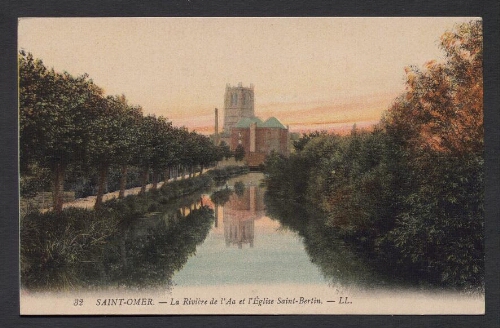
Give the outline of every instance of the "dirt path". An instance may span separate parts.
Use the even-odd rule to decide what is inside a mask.
[[[73,207],[86,208],[93,208],[96,200],[96,196],[87,196],[89,197],[75,199],[74,201],[64,203],[63,208]],[[119,191],[115,191],[113,192],[107,193],[103,195],[103,202],[116,198],[118,199]],[[132,195],[137,195],[140,191],[142,187],[136,187],[129,189],[125,190],[125,196]],[[152,184],[148,184],[146,187],[146,190],[150,190],[152,188]],[[165,183],[163,182],[158,182],[158,189]]]
[[[84,208],[93,208],[96,200],[96,196],[87,196],[89,197],[75,199],[74,201],[64,203],[63,208],[73,207]],[[243,164],[234,161],[234,159],[226,160],[220,163],[217,167],[222,168],[226,166],[238,166]],[[107,193],[103,195],[103,202],[116,198],[118,198],[119,190],[113,192]],[[131,195],[135,195],[139,194],[141,187],[134,187],[136,188],[125,189],[125,196]],[[153,184],[149,184],[145,187],[147,191],[151,189]],[[203,171],[203,175],[204,174],[215,168],[208,168]],[[162,181],[163,182],[158,182],[157,188],[159,188],[166,182]],[[174,181],[174,179],[169,179],[167,183]],[[200,175],[198,172],[193,175],[196,176]],[[189,175],[185,175],[184,178],[189,178]],[[46,211],[49,209],[45,209],[41,211]],[[181,178],[177,177],[177,181]]]
[[[73,207],[86,208],[93,208],[96,200],[96,196],[87,196],[89,197],[75,199],[74,201],[64,203],[63,208]],[[116,198],[118,198],[119,190],[113,192],[107,193],[103,195],[103,202]],[[124,195],[126,196],[139,194],[141,187],[133,187],[135,188],[126,189]],[[163,181],[157,183],[157,188],[161,188],[165,182]],[[148,184],[146,187],[146,191],[150,190],[154,184]],[[174,179],[169,179],[167,183],[174,181]],[[195,173],[193,177],[199,175],[199,173]],[[190,177],[186,174],[185,178],[187,179]],[[202,173],[204,174],[209,170],[206,170]],[[179,178],[176,179],[179,180]]]

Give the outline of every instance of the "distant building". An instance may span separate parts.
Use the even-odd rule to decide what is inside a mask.
[[[254,86],[251,84],[249,88],[243,87],[240,82],[237,87],[232,87],[228,84],[226,87],[224,109],[224,125],[223,132],[220,139],[228,144],[231,150],[235,150],[240,145],[245,149],[245,159],[250,167],[256,167],[263,163],[267,155],[274,152],[284,155],[288,155],[289,151],[289,129],[282,124],[274,116],[263,122],[261,119],[255,116],[254,107]]]
[[[257,117],[251,118],[243,118],[231,129],[230,148],[235,149],[241,144],[245,151],[245,158],[250,167],[255,167],[260,165],[270,153],[275,152],[284,155],[288,155],[288,129],[279,122],[276,118],[272,117],[263,122]]]
[[[229,83],[226,86],[224,101],[224,121],[223,134],[229,134],[232,127],[236,125],[241,118],[251,118],[255,116],[254,111],[254,87],[251,83],[250,87],[243,87],[241,82],[237,87],[231,87]]]

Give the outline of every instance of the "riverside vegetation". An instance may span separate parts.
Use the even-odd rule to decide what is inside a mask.
[[[52,211],[42,213],[33,211],[21,220],[21,285],[31,290],[52,290],[82,287],[86,288],[115,286],[150,287],[157,285],[167,286],[174,272],[178,271],[195,251],[198,244],[206,238],[214,218],[212,209],[204,205],[195,191],[208,190],[211,186],[223,184],[230,177],[248,172],[248,168],[243,166],[231,166],[223,168],[211,170],[202,175],[188,179],[174,181],[163,185],[159,189],[104,202],[99,209],[67,208],[60,212]],[[192,210],[184,217],[179,208],[189,207],[198,201],[200,205]],[[144,228],[144,220],[149,220],[146,228]]]
[[[65,288],[76,286],[90,286],[104,282],[131,285],[140,281],[131,278],[133,266],[144,273],[143,281],[147,284],[166,282],[171,272],[183,264],[195,245],[206,236],[212,212],[203,206],[190,212],[184,220],[178,220],[176,203],[190,198],[191,193],[246,171],[244,167],[227,167],[203,172],[223,159],[234,156],[226,144],[215,145],[208,137],[182,127],[175,127],[166,118],[143,114],[141,106],[129,104],[124,95],[109,96],[86,75],[74,76],[67,72],[58,72],[45,66],[41,60],[34,58],[32,54],[20,51],[18,56],[19,72],[20,193],[22,208],[20,222],[21,250],[21,283],[26,289]],[[136,220],[157,211],[165,211],[172,207],[170,214],[151,231],[139,237],[125,229]],[[64,198],[68,193],[78,198],[90,195],[95,196],[94,210],[74,208],[63,209]],[[169,252],[179,251],[174,260],[161,267],[153,265],[166,260],[152,248],[160,239]],[[51,210],[40,213],[38,197],[46,194],[50,189],[52,196]],[[117,199],[104,203],[103,195],[111,190],[119,191]],[[125,190],[132,187],[141,187],[139,195],[125,197]],[[186,225],[193,225],[193,235],[189,234]],[[150,182],[153,186],[148,193],[145,188]],[[159,181],[168,182],[158,189]]]
[[[296,152],[287,158],[276,155],[269,157],[264,165],[270,203],[280,203],[276,216],[304,236],[309,248],[314,247],[317,233],[339,238],[349,245],[374,268],[388,275],[443,286],[452,286],[462,289],[482,289],[484,282],[484,171],[482,48],[482,22],[472,21],[444,34],[440,44],[446,55],[446,62],[429,61],[423,70],[412,66],[406,69],[407,76],[406,91],[397,98],[372,131],[360,131],[354,126],[350,134],[344,136],[319,132],[307,134],[293,144]],[[297,210],[287,211],[301,205],[315,214],[304,214],[298,219]],[[336,244],[321,244],[324,253]]]
[[[279,219],[283,226],[298,232],[313,263],[317,264],[326,276],[335,276],[343,281],[365,281],[373,272],[401,280],[441,286],[451,286],[464,290],[484,288],[484,171],[482,48],[481,22],[472,21],[444,34],[440,43],[447,59],[443,62],[429,61],[423,69],[407,67],[406,91],[394,101],[379,123],[371,131],[354,129],[344,136],[319,132],[306,134],[294,143],[295,153],[287,158],[272,153],[265,162],[266,201],[268,216]],[[200,172],[223,157],[231,156],[226,144],[215,148],[207,137],[174,126],[163,117],[143,116],[140,107],[129,105],[124,96],[107,96],[85,76],[77,77],[47,69],[40,60],[22,52],[19,56],[20,78],[20,151],[21,197],[27,199],[52,187],[52,212],[28,212],[21,220],[21,282],[24,289],[37,290],[113,286],[149,287],[169,284],[173,273],[179,270],[207,235],[215,215],[193,191],[203,189],[234,174],[245,172],[246,168],[215,169],[198,176],[157,186],[158,180],[168,181],[172,175]],[[72,190],[78,195],[97,194],[94,210],[62,207],[62,190]],[[243,186],[235,184],[234,190],[223,188],[211,196],[215,205],[225,204],[232,193],[241,193]],[[102,202],[106,187],[121,190],[118,199]],[[124,189],[139,185],[144,189],[138,196],[124,196]],[[178,210],[198,203],[185,214]],[[147,180],[152,180],[153,188],[146,193]]]
[[[103,196],[110,184],[120,190],[119,198],[124,197],[124,190],[129,187],[131,178],[145,191],[149,179],[155,189],[160,179],[168,181],[173,173],[183,176],[188,173],[191,177],[196,170],[200,172],[222,159],[234,156],[225,143],[217,146],[208,137],[182,127],[176,127],[163,116],[143,115],[141,106],[129,104],[124,95],[108,96],[86,74],[76,77],[66,72],[60,73],[46,67],[40,59],[35,59],[32,54],[21,51],[18,56],[19,68],[19,103],[21,196],[27,199],[42,191],[51,190],[53,195],[52,208],[59,213],[63,208],[63,191],[69,189],[75,192],[77,197],[96,193],[95,209],[99,208],[103,201]]]

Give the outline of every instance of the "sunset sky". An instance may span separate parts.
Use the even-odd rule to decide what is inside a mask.
[[[404,67],[410,65],[420,66],[432,59],[442,60],[443,56],[439,46],[439,37],[456,24],[471,18],[22,18],[19,22],[19,47],[42,59],[46,66],[75,75],[86,73],[108,94],[125,94],[130,103],[142,106],[145,114],[154,113],[168,118],[176,125],[183,125],[203,133],[212,133],[214,108],[223,109],[223,98],[226,84],[236,85],[241,81],[244,86],[255,85],[255,113],[263,119],[274,116],[294,131],[328,128],[341,129],[356,123],[362,126],[378,121],[382,113],[404,89]]]

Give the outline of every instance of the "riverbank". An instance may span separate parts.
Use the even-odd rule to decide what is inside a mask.
[[[213,218],[213,210],[200,204],[185,212],[178,210],[187,202],[199,202],[201,191],[223,183],[231,177],[248,172],[248,167],[239,166],[214,169],[192,178],[173,181],[162,185],[155,190],[150,189],[146,193],[134,195],[137,191],[133,189],[122,199],[113,198],[113,192],[99,210],[95,210],[82,200],[76,202],[77,206],[68,206],[60,213],[49,211],[41,212],[35,211],[28,214],[20,221],[20,235],[21,243],[20,256],[22,285],[31,289],[69,288],[76,284],[91,285],[97,280],[110,279],[117,282],[123,281],[129,283],[136,280],[124,275],[131,268],[129,263],[146,262],[138,267],[147,269],[152,254],[142,254],[148,250],[146,246],[158,240],[165,240],[175,244],[166,248],[165,252],[182,249],[188,246],[182,243],[187,239],[193,239],[182,255],[183,262],[196,245],[207,233]],[[155,226],[151,226],[139,235],[137,241],[133,240],[127,245],[120,243],[130,237],[123,230],[149,216],[152,213],[162,213],[162,220],[155,221]],[[160,270],[155,274],[154,281],[162,282],[166,273]],[[122,250],[130,250],[129,260],[123,259],[121,254]],[[178,237],[193,230],[200,232],[183,238]],[[176,263],[170,270],[175,271],[182,263]],[[150,237],[153,232],[159,236]],[[124,267],[121,271],[116,267]]]
[[[51,202],[51,192],[42,192],[37,199],[21,199],[20,205],[21,217],[24,217],[27,213],[37,209],[43,213],[50,211]],[[96,196],[94,195],[74,199],[75,192],[67,191],[64,198],[63,209],[67,209],[71,207],[76,208],[92,209],[95,206]],[[212,171],[217,172],[221,172],[228,169],[241,168],[246,166],[240,162],[237,162],[233,159],[220,161],[216,167],[205,170],[202,174],[206,174]],[[158,182],[157,187],[159,190],[164,184],[191,179],[187,173],[184,177],[179,176],[168,180],[167,182],[164,181]],[[103,203],[114,199],[118,199],[119,194],[119,190],[116,190],[103,194]],[[124,197],[133,195],[137,195],[140,193],[141,187],[139,186],[126,189],[124,193]],[[151,183],[146,185],[146,191],[150,191],[153,187],[153,183]],[[193,178],[201,175],[197,172],[192,175]]]
[[[96,196],[88,196],[83,198],[78,198],[72,201],[66,202],[63,205],[63,209],[70,208],[68,207],[86,208],[88,209],[93,208],[96,200]],[[113,199],[117,199],[119,194],[119,190],[110,192],[103,195],[103,203]],[[136,195],[140,193],[141,187],[130,188],[125,190],[124,195],[125,197],[133,195]],[[182,180],[180,177],[175,179],[170,179],[166,182],[164,181],[157,183],[157,188],[161,188],[164,184]],[[150,191],[154,185],[152,183],[146,185],[146,191]],[[199,176],[199,173],[196,173],[195,176]],[[44,209],[41,211],[46,211],[49,209]],[[186,174],[185,178],[189,178]],[[205,174],[206,172],[202,173]]]
[[[318,226],[317,232],[342,240],[356,251],[372,267],[382,274],[408,281],[469,290],[484,289],[484,189],[483,156],[481,152],[456,154],[430,150],[424,151],[409,150],[396,135],[381,129],[371,132],[353,130],[352,134],[347,136],[330,135],[326,134],[303,138],[301,148],[287,158],[270,156],[266,162],[266,183],[269,194],[276,198],[279,209],[286,208],[286,203],[299,204],[313,214],[309,220],[307,216],[299,217],[291,223],[301,232],[311,233],[311,226]],[[313,243],[317,238],[315,233],[310,238]]]

